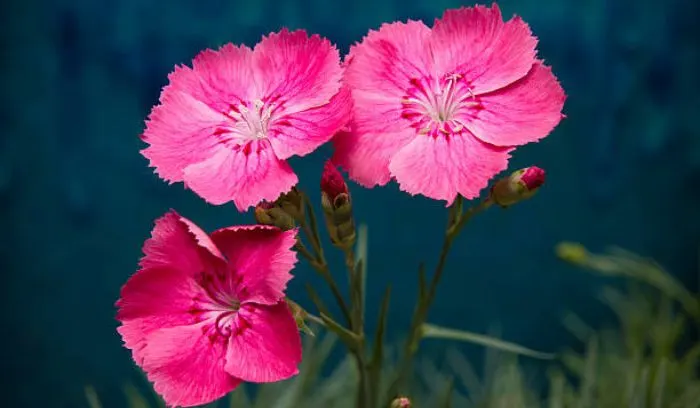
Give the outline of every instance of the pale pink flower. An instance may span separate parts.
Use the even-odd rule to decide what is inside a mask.
[[[227,43],[217,51],[205,50],[194,59],[193,67],[179,66],[169,76],[169,85],[164,88],[160,98],[160,105],[155,106],[149,118],[142,138],[151,146],[141,151],[162,178],[171,182],[183,181],[185,185],[210,203],[219,205],[233,200],[239,210],[243,211],[263,200],[273,201],[297,183],[298,179],[286,160],[293,156],[304,156],[326,142],[350,120],[349,92],[341,87],[342,68],[338,51],[329,41],[316,35],[309,36],[302,30],[291,32],[286,30],[266,36],[252,49]]]
[[[449,10],[430,28],[418,21],[400,22],[384,25],[377,31],[370,31],[361,43],[352,47],[346,61],[345,79],[351,91],[354,104],[354,119],[349,131],[340,132],[335,138],[336,152],[334,160],[348,170],[350,178],[367,187],[386,184],[394,177],[402,190],[451,203],[459,193],[466,198],[476,198],[492,177],[506,168],[513,147],[544,138],[560,121],[565,94],[549,68],[536,58],[536,40],[529,28],[518,16],[504,23],[498,5],[489,8],[482,6]]]
[[[260,226],[243,226],[220,229],[209,236],[191,222],[173,211],[157,220],[150,239],[145,242],[139,271],[129,279],[122,289],[117,318],[123,324],[117,329],[136,362],[147,374],[155,389],[169,406],[192,406],[211,402],[227,394],[243,381],[260,383],[284,380],[297,374],[302,352],[300,336],[295,320],[284,299],[284,292],[297,257],[290,248],[296,243],[295,230],[284,232],[274,227]]]

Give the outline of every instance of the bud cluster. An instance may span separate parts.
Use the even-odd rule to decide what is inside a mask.
[[[301,219],[304,215],[303,199],[301,193],[294,187],[287,193],[283,194],[274,202],[269,202],[263,201],[256,206],[254,211],[255,219],[258,224],[275,226],[283,230],[290,230],[296,227],[296,221]]]

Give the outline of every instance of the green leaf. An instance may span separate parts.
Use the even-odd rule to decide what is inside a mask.
[[[452,397],[454,388],[454,378],[450,378],[447,382],[445,389],[440,399],[438,406],[442,408],[451,408]]]
[[[364,296],[362,292],[363,290],[362,285],[362,279],[360,275],[362,268],[362,261],[360,261],[355,264],[352,274],[351,282],[352,316],[354,321],[353,326],[356,330],[359,328],[363,328],[364,324],[364,312],[362,308],[362,300]]]
[[[552,359],[555,357],[553,354],[536,351],[517,344],[505,341],[492,337],[471,332],[441,327],[430,324],[422,324],[422,336],[425,338],[439,338],[466,342],[480,345],[502,351],[521,355],[539,359]]]
[[[341,341],[343,341],[350,350],[355,351],[357,350],[361,342],[361,338],[354,333],[343,327],[338,323],[323,313],[321,313],[320,316],[323,321],[326,325],[326,327],[337,335]]]
[[[96,391],[95,390],[93,386],[88,385],[84,387],[84,393],[87,401],[90,408],[102,408],[102,405]]]
[[[327,316],[331,316],[329,310],[313,287],[307,283],[306,286],[307,292],[310,298],[320,313],[324,314]]]
[[[141,393],[133,384],[130,383],[125,385],[124,389],[124,393],[128,402],[127,405],[131,408],[149,408],[150,405],[145,397]]]
[[[379,394],[379,390],[381,386],[381,380],[380,376],[383,360],[383,355],[384,335],[386,328],[388,316],[388,312],[391,290],[391,286],[388,286],[385,291],[378,318],[378,325],[375,333],[373,354],[370,362],[369,375],[371,404],[376,404]]]
[[[305,210],[308,215],[309,221],[309,225],[314,236],[310,238],[315,241],[315,245],[319,253],[318,255],[322,256],[323,255],[320,241],[320,237],[318,225],[314,210],[310,200],[306,194],[304,194],[303,199],[305,206]]]
[[[372,360],[372,364],[376,364],[377,366],[381,366],[383,355],[383,349],[384,335],[386,328],[388,316],[388,311],[390,300],[391,290],[391,286],[388,286],[384,294],[378,317],[378,324],[374,341],[374,350]]]
[[[250,401],[248,397],[244,386],[239,386],[238,388],[229,394],[229,408],[249,408],[251,405]]]
[[[360,283],[363,296],[361,300],[362,310],[365,310],[365,297],[366,289],[367,267],[368,245],[368,225],[363,223],[359,225],[357,237],[357,242],[355,250],[355,258],[361,266],[359,270],[360,276]]]

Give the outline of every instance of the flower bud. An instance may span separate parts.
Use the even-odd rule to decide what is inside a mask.
[[[393,400],[389,408],[411,408],[412,405],[410,400],[406,397],[397,397],[397,398]]]
[[[356,238],[355,225],[352,213],[351,199],[347,185],[340,173],[331,161],[327,161],[324,167],[321,179],[321,202],[324,213],[327,228],[333,244],[340,247],[347,248],[351,247],[354,243]]]
[[[254,212],[255,219],[258,224],[275,226],[285,231],[295,228],[295,222],[291,215],[286,212],[278,205],[263,201],[256,206]]]
[[[492,187],[490,194],[491,200],[502,207],[507,207],[533,196],[545,180],[545,171],[538,167],[532,166],[523,169],[517,170],[509,176],[501,179]]]
[[[304,205],[302,193],[297,190],[296,187],[292,187],[292,189],[288,192],[283,194],[277,199],[276,204],[281,208],[288,214],[296,220],[302,220],[304,216]]]
[[[306,324],[307,312],[299,305],[295,302],[288,298],[284,298],[296,322],[297,326],[299,330],[308,334],[314,336],[314,334],[311,330]]]

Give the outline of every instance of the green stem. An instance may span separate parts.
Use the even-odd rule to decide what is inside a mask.
[[[434,271],[427,291],[424,298],[420,298],[413,315],[408,337],[403,352],[396,378],[389,388],[387,407],[396,394],[411,370],[412,359],[417,351],[421,339],[423,335],[422,328],[435,296],[437,287],[441,279],[449,252],[455,239],[469,220],[476,214],[492,206],[492,201],[488,198],[461,214],[463,200],[460,195],[450,209],[449,219],[437,265]]]
[[[351,326],[352,330],[360,340],[360,345],[354,353],[359,375],[358,392],[356,403],[357,408],[372,408],[374,402],[370,401],[368,366],[365,355],[364,326],[363,288],[360,286],[362,282],[362,268],[356,264],[355,255],[352,247],[348,247],[343,249],[345,256],[345,263],[350,279],[351,319]]]
[[[295,248],[306,260],[310,262],[314,262],[316,261],[315,256],[311,254],[311,253],[306,247],[300,238],[297,238],[297,243],[295,244]]]
[[[304,214],[308,214],[309,222],[303,217],[297,220],[312,246],[313,254],[309,251],[300,239],[297,241],[296,248],[302,256],[308,260],[310,264],[321,276],[329,287],[348,325],[352,323],[350,310],[337,284],[333,278],[326,262],[314,213],[313,207],[310,203],[306,194],[303,194],[305,209]]]

